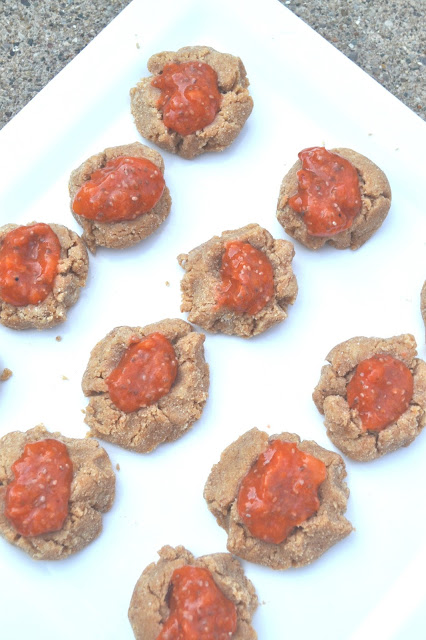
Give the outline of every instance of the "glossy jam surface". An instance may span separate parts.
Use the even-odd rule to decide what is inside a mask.
[[[359,413],[363,429],[373,431],[379,431],[398,419],[408,408],[413,395],[413,376],[410,370],[403,362],[388,355],[380,354],[363,361],[358,365],[352,378],[347,386],[347,400],[351,409],[356,409]]]
[[[172,343],[162,334],[157,332],[149,335],[142,339],[132,338],[131,342],[121,359],[118,365],[111,373],[106,380],[110,397],[112,401],[121,411],[129,413],[157,402],[161,398],[169,392],[176,378],[178,367],[176,355]]]
[[[218,113],[221,103],[221,95],[218,88],[217,74],[212,67],[207,64],[194,61],[195,62],[175,63],[166,65],[161,74],[153,78],[151,84],[162,92],[157,104],[158,109],[162,111],[164,125],[183,136],[194,133],[212,123]]]
[[[53,288],[54,280],[57,274],[61,250],[61,246],[58,238],[49,225],[42,223],[19,227],[9,232],[3,239],[0,249],[0,299],[12,305],[17,306],[36,305],[45,300]]]
[[[47,439],[25,445],[23,455],[12,466],[14,480],[7,486],[5,502],[5,514],[19,534],[26,537],[35,536],[59,530],[61,529],[68,514],[68,505],[70,497],[73,474],[73,465],[64,444],[54,439]]]
[[[109,223],[132,220],[152,209],[160,199],[164,191],[165,183],[161,170],[154,164],[145,158],[133,157],[118,157],[107,162],[105,166],[95,171],[91,176],[81,187],[75,196],[73,202],[73,211],[82,217],[100,222]]]
[[[262,310],[274,295],[274,275],[271,263],[265,254],[248,243],[234,241],[226,244],[221,267],[221,275],[222,281],[218,288],[217,297],[217,306],[229,308],[239,314],[247,313],[253,315]]]
[[[267,542],[278,544],[284,541],[295,527],[302,523],[318,511],[320,504],[318,493],[319,487],[326,477],[327,473],[324,463],[316,458],[298,449],[297,444],[276,440],[259,457],[241,483],[237,501],[238,514],[253,536]]]
[[[237,628],[237,615],[235,605],[223,594],[214,581],[211,574],[207,569],[190,566],[183,566],[173,572],[169,588],[169,602],[170,614],[156,640],[230,640]]]
[[[288,202],[290,207],[302,216],[310,235],[315,236],[330,237],[351,227],[355,218],[361,210],[362,205],[358,174],[355,168],[348,160],[321,147],[316,147],[303,150],[298,154],[302,164],[302,168],[297,174],[299,184],[297,193],[291,197]]]

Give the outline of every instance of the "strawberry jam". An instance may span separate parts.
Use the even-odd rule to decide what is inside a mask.
[[[276,440],[259,457],[242,481],[237,498],[237,508],[240,517],[252,535],[266,542],[279,544],[285,540],[295,527],[301,524],[318,511],[320,504],[318,493],[319,487],[326,477],[327,473],[324,463],[313,456],[303,452],[293,443]]]
[[[219,306],[228,308],[240,314],[246,313],[254,315],[264,308],[274,295],[274,275],[271,263],[265,254],[248,243],[234,241],[226,244],[222,260],[221,273],[222,281],[218,288],[217,302]]]
[[[202,129],[213,122],[219,110],[221,102],[221,95],[219,91],[217,75],[213,68],[207,64],[194,61],[195,62],[175,63],[167,64],[160,75],[153,78],[151,84],[162,91],[157,103],[158,110],[162,111],[165,126],[183,136],[191,134]]]
[[[156,640],[230,640],[237,628],[237,615],[235,605],[223,594],[214,581],[211,574],[207,569],[190,566],[184,566],[175,570],[172,575],[169,587],[168,603],[170,610],[170,614]]]
[[[153,209],[162,196],[165,186],[165,182],[161,170],[154,164],[145,158],[135,157],[118,157],[107,162],[105,166],[95,171],[91,176],[81,187],[73,199],[73,210],[76,214],[88,219],[106,223],[111,223],[132,220]]]
[[[5,504],[5,514],[20,535],[27,537],[40,535],[61,529],[68,514],[68,507],[71,491],[71,484],[73,476],[73,465],[64,444],[54,439],[48,439],[25,445],[23,456],[14,462],[12,469],[15,479],[7,486]]]
[[[171,342],[162,334],[157,332],[149,335],[142,339],[133,338],[117,366],[111,373],[106,380],[110,397],[112,401],[121,411],[129,413],[152,404],[168,393],[176,378],[178,366],[175,352]]]
[[[358,365],[352,378],[347,386],[347,398],[350,408],[358,411],[361,421],[364,430],[379,431],[398,419],[408,408],[413,395],[413,375],[407,366],[401,361],[385,354],[379,354],[363,361]]]
[[[42,223],[26,226],[22,226],[12,230],[3,239],[0,250],[0,299],[12,305],[17,306],[36,305],[45,300],[53,288],[54,280],[58,272],[58,266],[61,250],[61,246],[58,238],[49,225]]]
[[[346,159],[321,147],[316,147],[303,150],[298,154],[302,164],[302,169],[297,172],[298,182],[298,192],[289,198],[288,204],[293,210],[301,215],[310,235],[315,236],[330,237],[350,228],[355,218],[361,212],[361,197],[358,174],[354,166]]]

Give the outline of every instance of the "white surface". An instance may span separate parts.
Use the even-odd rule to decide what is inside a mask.
[[[60,562],[36,562],[0,539],[0,635],[7,640],[132,639],[127,610],[135,581],[163,544],[183,544],[196,555],[225,551],[226,535],[216,524],[202,498],[203,483],[223,448],[251,427],[270,428],[271,433],[289,430],[332,449],[310,396],[328,350],[337,343],[354,335],[385,336],[413,332],[425,357],[424,336],[419,310],[419,292],[425,276],[424,163],[426,128],[422,121],[274,0],[135,1],[1,132],[1,223],[58,222],[80,231],[69,211],[67,184],[69,172],[90,155],[110,146],[140,140],[130,116],[128,91],[146,72],[146,61],[153,52],[203,43],[240,56],[247,67],[255,108],[243,132],[229,150],[188,161],[164,153],[167,181],[174,202],[170,218],[152,238],[131,249],[120,251],[101,250],[91,259],[89,283],[64,326],[42,333],[0,329],[0,367],[11,367],[14,376],[0,387],[0,436],[14,429],[26,430],[40,422],[69,436],[83,437],[87,431],[81,410],[87,405],[79,384],[92,346],[117,324],[142,325],[167,317],[179,317],[181,271],[175,257],[222,231],[257,221],[277,237],[286,237],[274,216],[280,181],[301,148],[316,145],[351,147],[373,159],[387,173],[394,195],[391,212],[379,232],[358,252],[327,249],[314,253],[297,245],[294,266],[301,292],[285,323],[250,341],[222,336],[206,336],[206,356],[211,368],[210,396],[202,418],[184,438],[149,455],[137,455],[105,444],[114,465],[119,462],[116,501],[99,539],[77,555]],[[262,603],[253,620],[260,640],[302,639],[425,638],[426,520],[424,502],[425,433],[408,448],[369,464],[346,463],[351,494],[347,515],[357,529],[310,567],[280,573],[243,563]]]

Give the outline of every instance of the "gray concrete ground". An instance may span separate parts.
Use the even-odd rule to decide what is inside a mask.
[[[295,13],[419,115],[426,120],[425,91],[426,37],[425,0],[312,0],[304,2],[297,0],[277,0]],[[128,4],[130,0],[0,0],[0,33],[1,37],[0,56],[0,127],[6,123],[100,31]]]

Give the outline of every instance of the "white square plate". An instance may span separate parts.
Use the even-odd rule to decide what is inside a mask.
[[[286,237],[274,215],[280,182],[302,148],[317,145],[350,147],[371,158],[386,172],[394,192],[391,210],[381,229],[357,252],[326,249],[314,253],[296,244],[295,270],[300,292],[286,322],[253,340],[207,335],[206,357],[211,369],[210,397],[201,420],[178,442],[160,447],[150,455],[139,455],[105,444],[117,472],[117,497],[100,537],[81,553],[61,562],[36,562],[0,539],[0,636],[6,640],[94,640],[129,640],[133,637],[126,613],[137,578],[163,544],[183,544],[196,555],[225,551],[226,537],[207,509],[202,496],[204,481],[224,447],[254,425],[274,433],[287,430],[332,449],[311,398],[325,356],[336,343],[356,335],[387,337],[406,332],[414,333],[424,357],[424,332],[419,310],[419,294],[425,275],[424,170],[426,124],[275,0],[180,0],[135,0],[1,132],[1,223],[58,222],[80,231],[69,210],[67,184],[70,171],[102,148],[140,140],[129,111],[129,90],[147,72],[146,61],[155,52],[203,43],[241,57],[248,71],[255,108],[241,135],[227,151],[187,161],[164,152],[167,182],[173,198],[172,214],[154,236],[132,249],[121,251],[100,250],[91,260],[89,282],[64,325],[42,333],[0,328],[0,366],[12,368],[14,377],[0,386],[0,436],[15,429],[26,430],[41,422],[72,437],[85,437],[82,410],[87,405],[79,384],[92,346],[116,325],[145,325],[167,317],[179,317],[181,271],[175,257],[222,231],[257,221],[276,237]],[[244,562],[245,571],[255,586],[261,603],[253,621],[260,640],[288,638],[342,640],[368,638],[424,639],[426,624],[426,520],[424,502],[426,439],[424,433],[408,448],[366,465],[347,461],[350,497],[347,515],[357,530],[309,567],[279,573]]]

